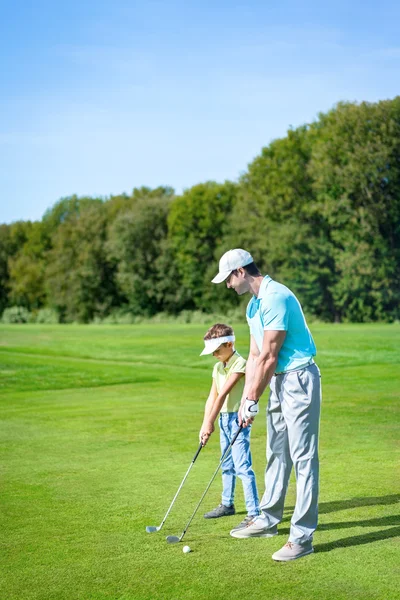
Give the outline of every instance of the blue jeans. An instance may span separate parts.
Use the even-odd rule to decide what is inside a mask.
[[[242,430],[232,447],[231,451],[222,464],[222,479],[223,483],[222,504],[229,506],[233,505],[234,501],[234,495],[237,475],[242,481],[246,507],[248,514],[254,516],[259,514],[259,501],[255,478],[255,474],[252,468],[252,460],[250,448],[250,440],[251,426]],[[221,457],[223,456],[238,428],[238,412],[232,412],[230,413],[220,413],[219,423],[220,427],[220,433]]]

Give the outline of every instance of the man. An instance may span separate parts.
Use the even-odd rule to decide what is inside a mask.
[[[312,539],[317,525],[319,480],[318,439],[321,396],[320,372],[313,359],[316,353],[316,347],[305,320],[300,303],[288,288],[266,276],[262,276],[249,252],[241,249],[234,249],[225,253],[219,261],[219,272],[212,282],[219,283],[226,281],[227,287],[235,290],[237,294],[251,293],[252,297],[247,307],[246,315],[250,330],[250,352],[246,368],[244,392],[241,405],[239,422],[246,428],[258,412],[258,401],[269,383],[270,393],[267,410],[267,464],[265,476],[265,491],[260,506],[262,514],[246,524],[240,529],[232,530],[231,535],[238,538],[259,537],[269,537],[277,535],[277,525],[282,520],[285,497],[293,465],[295,470],[297,491],[296,505],[292,516],[289,541],[271,557],[279,562],[297,559],[313,552]]]

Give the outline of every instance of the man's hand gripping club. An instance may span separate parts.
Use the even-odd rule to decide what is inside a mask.
[[[258,400],[254,400],[246,398],[244,402],[241,407],[239,414],[239,423],[244,427],[246,427],[253,422],[254,418],[258,414],[259,410]]]

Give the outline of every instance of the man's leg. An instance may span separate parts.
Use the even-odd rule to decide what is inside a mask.
[[[265,475],[265,491],[261,500],[260,507],[270,527],[276,526],[282,519],[285,499],[292,467],[292,460],[290,454],[288,432],[281,406],[282,386],[283,376],[276,376],[272,378],[270,386],[271,390],[267,410],[267,465]]]
[[[231,536],[238,538],[261,537],[270,537],[277,534],[277,524],[282,520],[284,501],[292,465],[289,449],[287,430],[280,406],[280,384],[279,377],[273,377],[270,384],[271,390],[267,411],[267,427],[268,431],[267,446],[267,457],[268,461],[265,478],[266,489],[260,504],[261,515],[239,529],[231,530]]]
[[[296,475],[296,488],[297,493],[295,509],[292,517],[289,541],[284,548],[273,555],[274,560],[291,560],[305,555],[313,551],[312,544],[313,534],[317,526],[318,516],[319,469],[318,447],[321,394],[320,374],[317,365],[312,365],[306,369],[286,374],[285,381],[282,408],[288,428],[289,444]]]

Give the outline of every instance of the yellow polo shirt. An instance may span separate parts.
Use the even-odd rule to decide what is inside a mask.
[[[216,384],[218,393],[221,391],[225,383],[233,373],[245,373],[246,361],[239,353],[235,351],[229,360],[225,365],[219,360],[214,366],[214,367],[212,376]],[[222,407],[221,412],[237,412],[239,409],[244,387],[245,377],[242,377],[236,384],[228,395]]]

